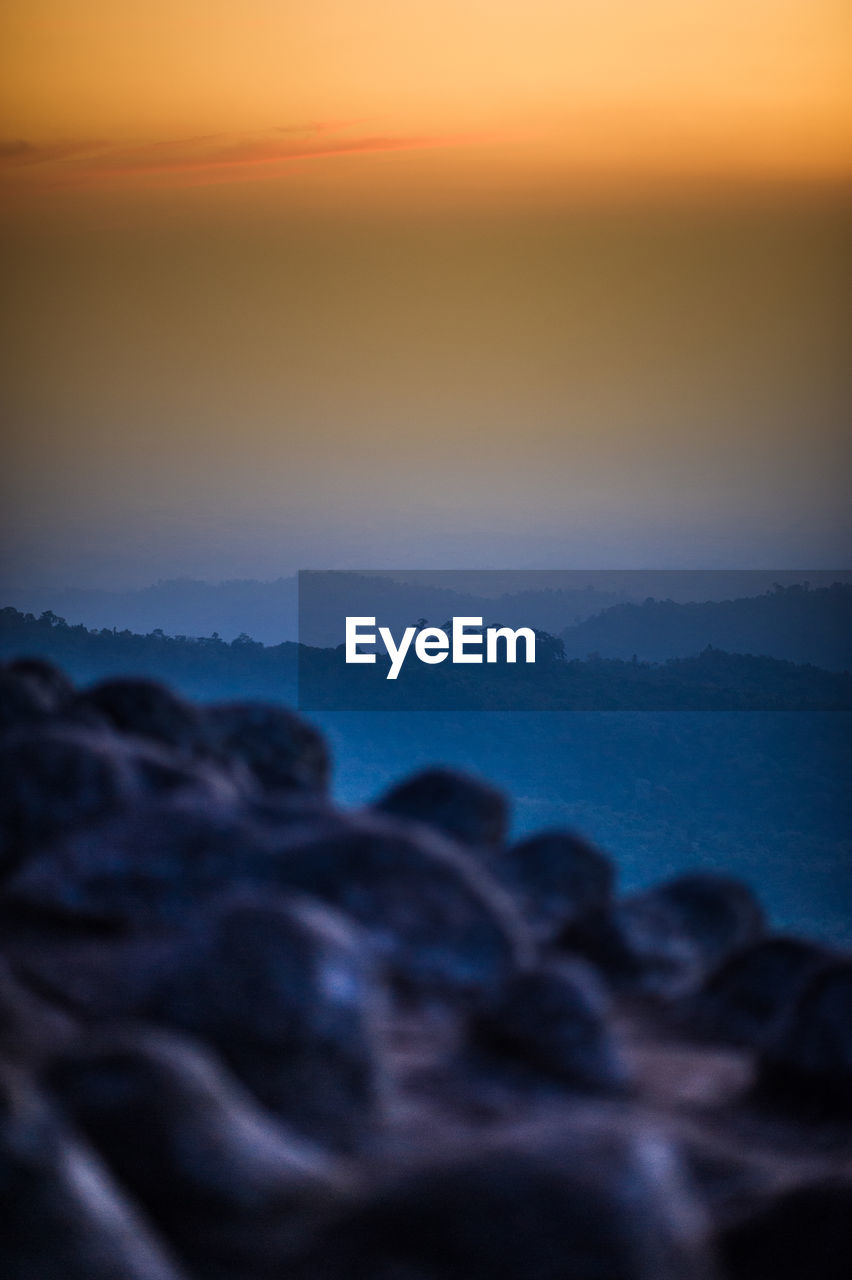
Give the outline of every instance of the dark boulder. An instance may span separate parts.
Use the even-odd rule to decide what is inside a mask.
[[[39,684],[8,668],[0,668],[0,737],[19,729],[45,722],[52,714],[55,708],[51,694]]]
[[[77,1033],[77,1027],[73,1019],[67,1014],[41,999],[14,975],[5,959],[0,956],[0,1063],[16,1063],[37,1066],[59,1047],[72,1041]]]
[[[102,681],[79,693],[77,701],[80,706],[94,709],[113,728],[121,733],[148,738],[187,753],[205,752],[209,746],[204,719],[199,710],[157,680],[144,677],[114,677]]]
[[[152,799],[138,798],[119,813],[55,839],[34,854],[8,883],[3,910],[11,917],[37,914],[54,922],[97,924],[132,931],[177,927],[205,900],[237,885],[274,887],[281,883],[282,850],[309,832],[347,829],[352,821],[309,798],[295,797],[262,803],[242,797],[235,803],[233,792],[214,777],[209,785],[195,777],[193,765],[187,778],[178,770],[175,789]],[[137,765],[135,748],[129,759]]]
[[[698,989],[687,996],[678,1011],[681,1022],[693,1035],[709,1041],[751,1048],[760,1047],[776,1022],[792,1004],[802,984],[827,958],[826,950],[804,939],[779,935],[764,938],[733,953],[711,972]]]
[[[671,999],[695,988],[725,956],[761,937],[764,927],[763,911],[749,887],[734,878],[714,873],[702,872],[684,875],[626,898],[567,927],[560,941],[567,950],[583,955],[599,967],[617,987]]]
[[[734,877],[714,872],[694,872],[681,875],[655,888],[651,893],[672,915],[696,946],[704,965],[711,965],[719,962],[727,955],[761,936],[765,927],[764,912],[752,889],[746,884]]]
[[[852,1182],[828,1181],[795,1188],[780,1195],[745,1218],[741,1217],[721,1233],[719,1245],[720,1259],[730,1280],[847,1280],[852,1273]]]
[[[510,899],[475,861],[434,834],[383,818],[365,815],[327,831],[294,830],[291,844],[282,847],[276,871],[279,882],[323,899],[354,918],[368,930],[375,951],[386,962],[400,990],[417,995],[475,995],[496,989],[509,973],[529,960],[528,939]]]
[[[209,706],[204,713],[204,723],[212,745],[220,753],[242,761],[261,788],[268,792],[312,791],[322,794],[327,791],[331,769],[328,747],[322,735],[313,725],[285,707],[259,702],[234,702]]]
[[[49,699],[54,710],[59,711],[69,704],[74,695],[74,687],[68,676],[57,665],[42,657],[19,657],[8,662],[5,669],[14,674],[20,676],[43,692]]]
[[[350,1193],[352,1174],[338,1161],[280,1128],[201,1046],[181,1036],[159,1030],[125,1027],[90,1036],[84,1043],[54,1060],[47,1079],[53,1094],[181,1258],[200,1276],[254,1278],[283,1274],[287,1256],[320,1208],[328,1209]]]
[[[157,798],[186,794],[219,807],[242,803],[246,797],[247,774],[230,763],[192,756],[149,740],[125,738],[121,745],[133,768],[142,794]]]
[[[22,906],[71,917],[99,919],[134,929],[155,924],[179,924],[203,899],[233,884],[257,879],[266,884],[274,879],[272,840],[231,806],[220,807],[198,802],[198,797],[176,796],[169,799],[136,803],[120,814],[56,840],[27,863],[8,886],[8,900]]]
[[[161,971],[140,1011],[151,1020],[182,1029],[215,1046],[226,1063],[263,1104],[304,1135],[340,1149],[355,1149],[381,1127],[386,1089],[381,1037],[385,1009],[383,991],[364,940],[348,922],[312,900],[240,893],[227,896],[197,918]]]
[[[570,832],[555,830],[536,834],[512,845],[495,857],[492,864],[494,873],[516,898],[537,939],[544,944],[554,943],[564,929],[594,911],[602,909],[610,901],[614,880],[614,871],[609,859],[586,841]]]
[[[21,986],[56,1011],[76,1023],[92,1024],[124,1019],[142,1007],[159,975],[172,964],[180,928],[151,930],[141,927],[135,930],[117,928],[110,922],[89,916],[66,916],[7,904],[0,919],[4,930],[2,949]]]
[[[712,1273],[704,1236],[704,1222],[670,1152],[663,1143],[649,1137],[638,1140],[560,1133],[557,1145],[535,1133],[527,1140],[498,1139],[474,1152],[401,1176],[367,1196],[357,1208],[331,1222],[299,1264],[289,1269],[292,1280],[456,1280],[659,1280],[708,1280]]]
[[[35,850],[68,831],[94,821],[126,805],[138,792],[138,783],[128,758],[120,752],[107,735],[65,727],[23,731],[0,742],[0,880],[5,879]]]
[[[508,824],[508,804],[502,792],[483,780],[461,771],[449,768],[431,768],[422,771],[394,786],[374,803],[376,809],[397,818],[419,822],[431,827],[465,846],[486,850],[500,846],[505,840]]]
[[[852,960],[844,958],[824,964],[801,986],[797,998],[760,1055],[755,1090],[755,1100],[788,1109],[803,1119],[852,1121]]]
[[[179,1272],[146,1224],[112,1182],[95,1154],[67,1130],[20,1073],[0,1068],[0,1272],[5,1280],[179,1280]]]
[[[594,973],[580,963],[548,966],[512,977],[504,985],[497,998],[476,1013],[471,1021],[470,1040],[477,1067],[489,1074],[502,1071],[527,1085],[554,1085],[566,1090],[599,1093],[622,1093],[629,1083],[629,1073],[609,1022],[609,1001]]]
[[[206,904],[184,907],[170,923],[104,936],[81,928],[23,933],[6,945],[22,981],[58,1007],[93,1025],[134,1017],[186,1031],[211,1044],[260,1101],[303,1134],[342,1149],[357,1147],[381,1127],[387,1090],[382,1039],[386,1009],[384,990],[365,937],[355,926],[317,901],[252,890],[232,891]]]

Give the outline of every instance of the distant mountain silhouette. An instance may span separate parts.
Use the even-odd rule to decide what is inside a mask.
[[[653,663],[615,659],[564,660],[560,641],[539,632],[537,664],[429,667],[413,662],[395,683],[385,679],[388,659],[381,657],[371,666],[346,666],[343,648],[311,648],[290,642],[266,647],[244,635],[228,643],[216,635],[208,638],[168,637],[158,630],[144,636],[117,630],[90,631],[47,612],[38,619],[7,607],[0,610],[0,660],[22,654],[43,655],[61,664],[79,683],[122,672],[156,677],[174,684],[190,696],[210,700],[239,696],[293,702],[299,673],[303,704],[313,710],[630,710],[852,710],[852,676],[766,657],[732,654],[709,648],[696,657]]]
[[[424,618],[434,626],[441,626],[454,616],[482,617],[486,624],[529,626],[555,635],[567,621],[579,621],[618,601],[621,594],[603,591],[590,586],[577,589],[512,590],[488,595],[453,589],[431,582],[430,575],[414,572],[409,582],[388,576],[339,572],[308,574],[309,584],[303,597],[300,640],[313,646],[334,647],[344,639],[342,621],[345,616],[374,616],[395,632]],[[526,574],[495,575],[495,581],[526,582]],[[446,573],[443,581],[456,583],[456,574]],[[486,583],[492,580],[487,573],[482,577]],[[459,585],[465,578],[459,575]]]
[[[852,584],[839,581],[828,587],[809,588],[806,584],[780,586],[755,597],[697,603],[678,603],[671,600],[646,600],[643,604],[620,603],[561,631],[567,658],[583,658],[593,653],[601,657],[655,661],[698,655],[708,645],[734,653],[762,655],[799,663],[808,663],[832,670],[852,670]]]
[[[814,587],[829,587],[835,576],[828,571],[688,570],[512,571],[422,570],[404,582],[399,575],[337,574],[336,594],[345,575],[354,613],[364,613],[361,585],[381,606],[386,624],[397,627],[425,617],[437,626],[453,615],[470,615],[517,626],[526,624],[557,635],[619,603],[639,604],[650,596],[661,602],[728,601],[768,591],[776,579],[786,586],[809,579]],[[166,635],[209,636],[215,632],[228,642],[243,633],[269,646],[298,638],[297,577],[284,576],[272,581],[240,579],[216,583],[187,578],[164,580],[139,590],[123,591],[0,586],[2,602],[38,616],[49,609],[73,623],[92,628],[128,629],[143,635],[160,628]],[[636,647],[628,638],[611,650],[609,629],[597,645],[578,634],[578,644],[568,643],[569,656],[583,656],[596,649],[606,656],[663,658],[697,653],[707,644],[744,652],[736,634],[700,633],[700,624],[688,647]],[[819,650],[800,652],[789,645],[779,650],[758,645],[749,650],[826,666],[837,665]],[[837,577],[847,582],[851,575],[837,571]],[[336,643],[330,634],[317,643]],[[661,620],[650,622],[652,633]]]
[[[146,635],[115,629],[88,630],[81,624],[72,625],[48,610],[37,619],[12,608],[0,608],[0,661],[22,653],[47,657],[63,666],[75,682],[83,684],[112,675],[131,673],[153,677],[175,684],[185,695],[207,700],[235,697],[261,698],[293,702],[296,696],[297,646],[293,641],[266,647],[244,634],[228,643],[217,635],[208,638],[166,636],[158,628]]]
[[[297,579],[292,575],[272,581],[238,580],[215,583],[186,578],[165,580],[140,590],[120,591],[73,589],[54,591],[35,589],[7,590],[3,592],[6,601],[21,610],[39,615],[46,610],[54,611],[73,624],[81,623],[90,629],[112,628],[127,629],[145,635],[159,628],[168,635],[209,636],[215,632],[228,641],[245,632],[265,644],[276,644],[286,639],[295,640],[297,632]]]
[[[36,615],[52,610],[70,622],[96,629],[117,627],[145,635],[157,628],[172,636],[210,636],[215,632],[228,642],[243,633],[269,646],[298,638],[298,595],[296,576],[269,581],[237,580],[215,584],[192,579],[165,580],[141,590],[121,592],[72,589],[51,592],[43,589],[3,590],[4,602]],[[351,599],[350,613],[363,613],[365,588],[381,608],[384,622],[396,628],[424,615],[437,624],[454,614],[493,617],[514,625],[529,625],[556,633],[567,624],[589,616],[625,597],[623,593],[585,587],[575,590],[533,590],[486,597],[467,590],[456,591],[421,581],[415,586],[390,578],[368,577],[354,574],[335,575],[337,593],[343,584]],[[332,630],[321,642],[334,644],[336,636]]]

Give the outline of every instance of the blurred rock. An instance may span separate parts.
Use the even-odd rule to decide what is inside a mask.
[[[247,772],[241,769],[237,762],[220,762],[205,758],[193,757],[150,740],[135,739],[126,741],[121,745],[129,758],[143,794],[159,799],[184,794],[220,808],[230,805],[236,807],[246,799],[251,787]]]
[[[259,785],[267,792],[312,791],[323,794],[327,791],[331,768],[330,757],[324,738],[312,725],[286,708],[265,703],[235,702],[209,706],[204,713],[204,722],[212,744],[218,752],[234,757],[245,764]]]
[[[796,1188],[778,1196],[770,1203],[732,1225],[721,1235],[720,1252],[726,1275],[732,1280],[847,1280],[852,1272],[852,1182],[824,1182]]]
[[[698,949],[702,963],[706,966],[718,963],[733,951],[759,938],[765,930],[765,917],[762,907],[750,887],[736,878],[714,872],[694,872],[679,876],[655,888],[649,896],[656,899],[669,910]]]
[[[614,867],[604,855],[570,832],[543,832],[506,847],[507,802],[500,790],[448,767],[404,779],[367,811],[344,812],[328,797],[329,753],[321,733],[288,709],[246,702],[199,709],[152,679],[110,679],[77,696],[61,672],[37,658],[0,667],[0,1274],[13,1280],[177,1280],[176,1266],[199,1280],[681,1280],[712,1280],[711,1235],[733,1280],[835,1279],[849,1270],[849,1177],[852,1146],[852,960],[798,939],[768,934],[756,895],[737,879],[699,870],[613,902]]]
[[[42,685],[7,667],[0,669],[0,740],[4,735],[20,728],[25,728],[45,722],[54,710],[54,702],[49,691],[43,688]]]
[[[14,976],[6,961],[0,956],[0,1063],[15,1063],[36,1066],[60,1047],[73,1041],[78,1029],[73,1019],[66,1013],[40,999]]]
[[[204,752],[210,747],[204,719],[199,710],[157,680],[144,677],[116,677],[101,681],[80,693],[77,700],[81,706],[94,708],[116,731],[153,740],[189,754]]]
[[[545,945],[555,942],[563,930],[594,911],[603,909],[610,900],[614,879],[612,864],[604,854],[571,832],[557,830],[536,834],[512,845],[493,859],[493,872],[516,898],[537,939]]]
[[[695,988],[725,956],[762,936],[765,916],[751,890],[743,883],[731,877],[708,872],[687,874],[622,900],[567,927],[560,941],[566,949],[587,957],[618,987],[671,999]]]
[[[380,1034],[385,1012],[383,991],[363,938],[347,922],[322,905],[309,900],[236,893],[226,897],[201,916],[180,943],[141,1009],[149,1018],[191,1032],[215,1047],[224,1060],[260,1101],[300,1133],[339,1149],[358,1149],[382,1123],[386,1088]]]
[[[778,935],[762,939],[735,952],[710,974],[696,991],[687,996],[678,1012],[683,1023],[692,1034],[711,1041],[754,1048],[761,1046],[774,1025],[793,1002],[802,984],[828,957],[826,950],[809,941]]]
[[[499,846],[505,841],[508,825],[508,804],[503,793],[485,781],[456,769],[446,768],[432,768],[422,771],[394,786],[375,802],[374,808],[393,817],[419,822],[434,828],[463,845],[482,850],[488,850]]]
[[[580,963],[549,966],[510,977],[494,1000],[474,1015],[469,1036],[479,1068],[489,1073],[506,1071],[527,1087],[551,1084],[564,1089],[606,1094],[624,1092],[629,1083],[629,1072],[609,1023],[609,1001],[594,973]]]
[[[52,711],[60,712],[69,704],[74,696],[74,685],[63,670],[47,659],[41,657],[16,658],[6,664],[5,669],[13,674],[21,677],[44,693],[49,700]]]
[[[458,1280],[664,1280],[710,1280],[713,1272],[704,1238],[705,1223],[674,1156],[662,1141],[649,1136],[636,1140],[609,1133],[584,1134],[565,1131],[556,1145],[535,1132],[482,1144],[477,1151],[392,1179],[351,1212],[331,1222],[312,1249],[288,1274],[295,1280]]]
[[[529,959],[529,942],[510,899],[472,859],[437,836],[378,816],[362,816],[345,826],[324,832],[294,832],[291,845],[283,849],[276,870],[280,882],[328,901],[367,928],[375,950],[386,963],[401,990],[419,995],[472,995],[495,990],[508,975]]]
[[[178,1271],[141,1217],[114,1185],[94,1153],[66,1130],[22,1074],[0,1067],[0,1272],[5,1280],[180,1280]]]
[[[181,922],[203,899],[232,885],[255,879],[268,884],[274,879],[273,841],[230,804],[223,807],[198,802],[198,797],[183,797],[136,803],[120,814],[54,841],[24,867],[9,885],[8,896],[16,903],[73,916],[91,916],[132,928]]]
[[[803,984],[792,1006],[761,1053],[755,1095],[758,1100],[785,1108],[804,1119],[849,1121],[852,1117],[852,960],[844,958],[825,964]]]
[[[26,730],[0,741],[0,884],[34,851],[62,833],[89,823],[127,804],[138,792],[138,785],[129,761],[103,734],[68,728]]]
[[[284,1275],[288,1254],[303,1242],[309,1224],[321,1210],[327,1212],[352,1193],[353,1172],[321,1151],[279,1128],[201,1046],[179,1035],[130,1026],[92,1036],[76,1050],[53,1061],[48,1082],[65,1110],[105,1159],[114,1175],[133,1195],[175,1251],[198,1276],[249,1279]]]

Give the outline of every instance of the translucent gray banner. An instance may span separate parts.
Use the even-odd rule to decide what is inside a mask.
[[[535,571],[519,570],[311,570],[299,573],[299,706],[305,710],[480,710],[565,711],[852,710],[852,571],[729,570]]]

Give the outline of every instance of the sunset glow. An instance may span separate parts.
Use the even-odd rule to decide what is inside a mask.
[[[298,187],[309,161],[326,166],[375,153],[419,153],[418,164],[370,172],[381,189],[399,182],[454,182],[459,168],[450,154],[463,147],[468,181],[560,189],[565,183],[682,175],[749,178],[846,179],[852,170],[851,10],[837,0],[649,0],[528,0],[315,0],[310,4],[283,4],[278,0],[160,0],[141,6],[85,0],[11,0],[4,6],[0,160],[6,183],[18,188],[149,183],[171,187],[217,179],[276,180]],[[354,183],[350,165],[342,163],[339,178],[344,189]]]
[[[852,10],[844,0],[156,0],[7,0],[0,10],[0,248],[4,251],[0,407],[6,430],[0,480],[0,580],[144,585],[161,577],[270,577],[312,564],[809,565],[843,562],[848,520],[850,362],[844,334],[850,284],[852,171]]]

